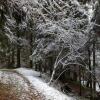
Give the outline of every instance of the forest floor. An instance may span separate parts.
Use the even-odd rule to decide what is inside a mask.
[[[33,86],[33,87],[43,94],[45,96],[45,100],[77,100],[69,96],[64,94],[53,87],[49,86],[48,83],[47,83],[40,78],[40,76],[41,76],[39,72],[33,71],[32,69],[20,68],[18,69],[16,69],[16,71],[23,75],[23,76],[29,80],[29,81]]]
[[[75,95],[72,93],[67,93],[69,94],[63,93],[62,94],[61,87],[63,84],[59,81],[56,82],[56,83],[49,85],[48,83],[50,79],[50,77],[46,74],[41,73],[33,70],[31,69],[24,68],[20,68],[15,70],[24,76],[24,77],[28,79],[33,86],[34,87],[36,87],[34,88],[41,92],[41,95],[42,93],[45,97],[45,100],[88,100],[85,98],[81,97],[77,95]],[[77,86],[75,85],[72,86],[76,86],[72,88],[76,89]],[[78,89],[79,91],[79,86]]]
[[[12,71],[10,70],[0,70],[0,100],[44,100],[44,96],[40,93],[32,86],[31,85],[29,81],[22,75],[13,70]]]
[[[1,88],[0,89],[0,100],[77,100],[74,98],[64,94],[53,87],[49,86],[48,83],[44,82],[40,77],[40,73],[32,70],[33,69],[20,68],[18,69],[13,69],[15,70],[11,69],[9,70],[6,69],[0,70],[0,87],[3,87]]]
[[[77,96],[68,94],[65,94],[60,91],[60,84],[59,82],[56,84],[49,85],[48,83],[49,77],[46,75],[44,74],[43,73],[41,78],[41,73],[33,70],[32,69],[24,68],[20,68],[16,69],[6,69],[0,70],[0,87],[3,87],[1,88],[0,89],[0,100],[86,100],[85,98],[81,98]],[[6,97],[8,98],[5,98]]]

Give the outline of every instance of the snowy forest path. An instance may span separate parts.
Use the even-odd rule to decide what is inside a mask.
[[[24,68],[20,68],[15,70],[17,71],[17,72],[21,74],[28,79],[34,88],[44,96],[45,96],[45,100],[76,100],[76,99],[64,94],[56,89],[56,88],[49,86],[48,83],[47,83],[41,78],[40,77],[40,73],[35,71],[31,69]]]
[[[0,82],[2,82],[4,84],[10,84],[11,86],[16,85],[17,89],[15,90],[16,92],[19,88],[21,96],[20,98],[22,99],[20,100],[76,100],[76,99],[64,94],[56,89],[56,88],[49,86],[48,83],[47,83],[43,80],[42,79],[41,77],[40,79],[40,73],[35,71],[31,69],[25,68],[20,68],[16,69],[4,69],[0,70]]]
[[[17,87],[16,91],[15,89],[16,93],[19,88],[20,92],[20,97],[17,98],[22,98],[18,100],[44,100],[43,97],[43,95],[36,90],[31,84],[29,80],[21,74],[15,70],[11,69],[10,70],[8,69],[1,69],[0,72],[0,83],[4,84],[8,84],[9,86],[13,86]]]

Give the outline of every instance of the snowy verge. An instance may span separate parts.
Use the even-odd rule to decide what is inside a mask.
[[[46,100],[76,100],[64,94],[52,87],[51,87],[46,83],[41,80],[36,76],[39,76],[41,74],[37,72],[30,69],[22,68],[16,69],[17,73],[18,72],[28,79],[35,89],[40,92],[45,96]]]
[[[16,71],[17,71],[21,74],[25,76],[30,76],[39,77],[40,76],[40,72],[38,72],[28,68],[17,68]]]

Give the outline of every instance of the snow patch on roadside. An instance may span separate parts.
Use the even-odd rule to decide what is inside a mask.
[[[29,69],[24,68],[20,68],[15,70],[17,71],[21,74],[28,79],[35,89],[39,91],[40,92],[45,96],[46,100],[75,100],[75,99],[68,96],[62,93],[54,88],[49,86],[49,85],[38,78],[37,76],[41,74],[37,72]]]
[[[39,77],[40,76],[40,72],[35,71],[31,69],[25,68],[19,68],[15,70],[17,71],[23,75],[26,76],[30,76]]]

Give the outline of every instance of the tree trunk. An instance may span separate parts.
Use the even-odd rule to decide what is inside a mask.
[[[90,89],[91,96],[91,100],[93,98],[92,95],[92,91],[93,93],[92,88],[93,88],[92,85],[92,77],[91,73],[90,72],[89,79]],[[91,67],[91,53],[89,48],[88,50],[89,62],[89,71],[91,72],[92,68]]]
[[[96,87],[96,83],[95,70],[95,43],[96,41],[94,39],[93,44],[93,93],[94,91],[93,96],[95,98]]]
[[[53,58],[51,56],[49,59],[49,63],[50,75],[52,75],[53,69]]]
[[[74,74],[73,79],[75,81],[77,81],[77,73],[76,72],[72,73]]]
[[[17,68],[21,67],[20,60],[20,51],[21,53],[19,45],[17,45],[17,67],[16,65]]]
[[[30,55],[32,55],[33,42],[33,33],[31,33],[30,36]],[[33,63],[31,58],[30,63],[30,68],[34,67],[33,66]]]
[[[17,68],[21,67],[21,63],[20,62],[21,58],[20,60],[21,56],[21,52],[20,41],[19,40],[20,36],[19,27],[18,28],[19,24],[18,22],[17,24],[17,28],[16,26],[17,33],[16,31],[17,39],[17,67],[16,65]]]
[[[11,57],[12,61],[13,62],[11,62],[13,67],[14,67],[15,61],[15,56],[14,58],[15,54],[14,48],[12,48],[12,59]]]
[[[82,95],[82,91],[81,82],[81,66],[79,66],[79,78],[80,90],[79,95],[81,96]]]

